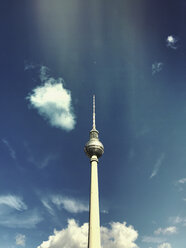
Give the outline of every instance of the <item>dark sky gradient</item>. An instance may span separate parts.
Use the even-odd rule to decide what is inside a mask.
[[[88,138],[92,123],[92,95],[96,93],[96,121],[100,136],[105,148],[105,154],[100,160],[99,175],[100,197],[101,209],[107,210],[108,214],[101,213],[101,224],[106,226],[113,221],[126,222],[134,227],[140,234],[136,242],[141,248],[157,248],[159,244],[143,242],[144,236],[156,237],[153,231],[175,225],[178,233],[162,237],[174,247],[185,248],[186,203],[182,198],[186,198],[185,185],[178,182],[181,178],[186,178],[186,34],[186,0],[180,0],[80,0],[31,0],[6,1],[0,3],[0,28],[1,32],[0,47],[0,111],[1,115],[0,144],[0,196],[15,195],[21,196],[28,207],[28,212],[37,213],[43,220],[29,229],[22,227],[5,227],[2,223],[0,214],[0,248],[15,248],[15,237],[18,232],[26,235],[26,248],[33,248],[38,246],[51,235],[54,229],[65,228],[68,218],[75,218],[81,224],[88,221],[88,212],[72,214],[66,211],[56,209],[55,216],[51,216],[39,200],[51,194],[60,194],[85,201],[89,200],[89,162],[84,153],[83,148]],[[71,91],[73,107],[77,122],[74,129],[69,132],[53,127],[32,108],[26,98],[35,87],[42,84],[38,76],[41,65],[48,67],[52,77],[65,79],[64,87]],[[167,46],[167,38],[170,34],[177,39],[176,49]],[[162,70],[152,74],[152,65],[156,62],[163,63]],[[12,159],[10,150],[3,140],[7,141],[17,157]],[[44,163],[48,155],[54,156],[45,167]],[[177,215],[183,220],[175,224],[173,220]],[[156,175],[150,178],[155,167],[159,168]],[[25,65],[33,65],[33,69],[25,70]]]

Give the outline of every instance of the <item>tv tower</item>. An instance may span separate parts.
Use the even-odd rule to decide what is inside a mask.
[[[104,152],[104,147],[102,143],[99,140],[98,134],[99,134],[98,130],[96,130],[95,119],[95,94],[93,97],[93,126],[91,131],[90,132],[90,138],[88,142],[86,143],[85,148],[84,147],[85,152],[90,159],[91,169],[91,176],[90,193],[89,214],[89,225],[88,244],[88,248],[101,248],[100,237],[100,221],[99,204],[99,200],[98,179],[98,158],[102,156]]]

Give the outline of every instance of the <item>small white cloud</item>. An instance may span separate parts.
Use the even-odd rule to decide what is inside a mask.
[[[89,211],[89,209],[88,204],[85,203],[78,200],[72,198],[66,197],[59,195],[53,195],[51,198],[52,203],[59,207],[59,208],[61,207],[65,209],[67,211],[71,213],[80,213],[85,211]]]
[[[26,204],[24,203],[20,197],[13,195],[3,195],[1,196],[0,197],[0,205],[5,205],[11,208],[13,208],[19,211],[26,210],[27,208]]]
[[[51,162],[56,160],[58,156],[53,154],[49,154],[40,162],[38,162],[38,166],[41,170],[42,169],[48,166]]]
[[[181,223],[183,219],[184,218],[182,218],[179,216],[174,216],[176,217],[171,217],[170,216],[169,221],[175,224]]]
[[[158,159],[154,166],[153,170],[151,174],[150,179],[157,175],[158,172],[162,164],[165,157],[165,155],[163,152],[160,157]]]
[[[166,43],[167,41],[167,47],[169,47],[173,49],[177,49],[177,44],[178,40],[175,36],[171,35],[170,34],[167,38]]]
[[[49,123],[53,126],[64,129],[64,130],[69,131],[73,129],[75,125],[75,117],[72,106],[71,92],[69,90],[65,89],[63,84],[64,82],[62,78],[56,79],[48,76],[46,67],[42,66],[40,73],[40,79],[44,84],[33,89],[32,93],[27,96],[28,101],[29,100],[32,107],[38,110],[39,114],[49,121]]]
[[[169,226],[169,227],[162,229],[164,228],[158,228],[158,229],[154,231],[154,234],[158,235],[162,234],[165,235],[169,235],[177,233],[177,228],[174,226]]]
[[[38,210],[28,210],[28,208],[24,202],[23,201],[21,197],[13,195],[1,195],[0,198],[0,226],[2,226],[12,228],[34,228],[38,223],[42,221],[42,217],[41,216],[37,211]]]
[[[18,245],[24,247],[25,245],[26,240],[26,236],[22,234],[17,234],[15,238],[16,240],[16,245]]]
[[[42,199],[41,201],[44,206],[48,211],[51,215],[55,215],[54,211],[50,204],[49,205],[49,201],[46,199]]]
[[[28,162],[34,165],[39,169],[43,169],[50,165],[53,162],[58,159],[59,156],[57,154],[51,153],[47,153],[47,155],[45,156],[40,156],[40,158],[38,158],[34,157],[32,150],[31,150],[29,145],[26,141],[24,144],[24,146],[26,151],[27,159]]]
[[[159,244],[166,241],[165,238],[160,237],[148,236],[143,236],[142,238],[142,242],[147,243],[155,243]]]
[[[186,178],[182,178],[178,180],[174,183],[176,187],[178,187],[179,192],[180,191],[183,191],[183,187],[186,183]]]
[[[30,63],[27,61],[25,61],[24,64],[24,70],[26,71],[27,70],[31,70],[36,68],[37,66],[32,63]]]
[[[27,228],[25,229],[35,228],[37,224],[41,222],[43,219],[39,213],[35,210],[29,210],[31,211],[17,212],[8,213],[4,215],[0,214],[0,225],[5,227],[14,228]]]
[[[100,211],[102,212],[100,213],[107,214],[109,213],[109,211],[104,209]]]
[[[159,245],[158,248],[172,248],[171,244],[169,243],[163,243]]]
[[[12,158],[12,159],[16,160],[16,154],[15,150],[14,150],[6,139],[2,139],[2,142],[5,144],[9,151],[10,155]]]
[[[154,62],[156,63],[152,64],[152,75],[153,75],[161,71],[162,71],[163,67],[164,64],[161,62]]]
[[[171,223],[176,224],[183,224],[181,225],[186,226],[186,217],[174,216],[176,217],[170,217],[169,220]]]
[[[79,226],[75,220],[71,219],[72,220],[68,220],[68,224],[67,228],[60,231],[58,231],[54,230],[54,235],[49,236],[49,237],[48,241],[45,241],[39,246],[36,248],[62,248],[60,247],[69,248],[87,248],[88,236],[88,223],[86,223],[81,226]],[[127,227],[125,222],[121,223],[117,222],[117,223],[114,222],[110,224],[111,228],[101,227],[101,239],[102,247],[107,248],[135,248],[139,247],[135,244],[135,242],[138,236],[138,232],[131,226]]]
[[[40,71],[40,78],[41,82],[44,82],[48,80],[49,76],[49,69],[45,66],[41,66]]]
[[[176,182],[180,184],[185,184],[186,182],[186,178],[181,178],[183,179],[180,179]]]

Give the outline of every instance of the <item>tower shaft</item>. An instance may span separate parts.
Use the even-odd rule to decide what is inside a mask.
[[[101,248],[100,241],[100,224],[99,205],[99,199],[98,180],[98,160],[96,155],[93,155],[91,158],[91,182],[90,191],[89,218],[89,231],[88,244],[88,248]]]

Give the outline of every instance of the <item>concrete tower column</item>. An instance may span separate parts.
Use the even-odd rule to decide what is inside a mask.
[[[88,244],[88,248],[101,248],[100,241],[100,222],[99,203],[99,198],[98,179],[98,159],[96,155],[93,155],[90,160],[91,164],[91,182],[90,193],[89,218],[89,231]]]

